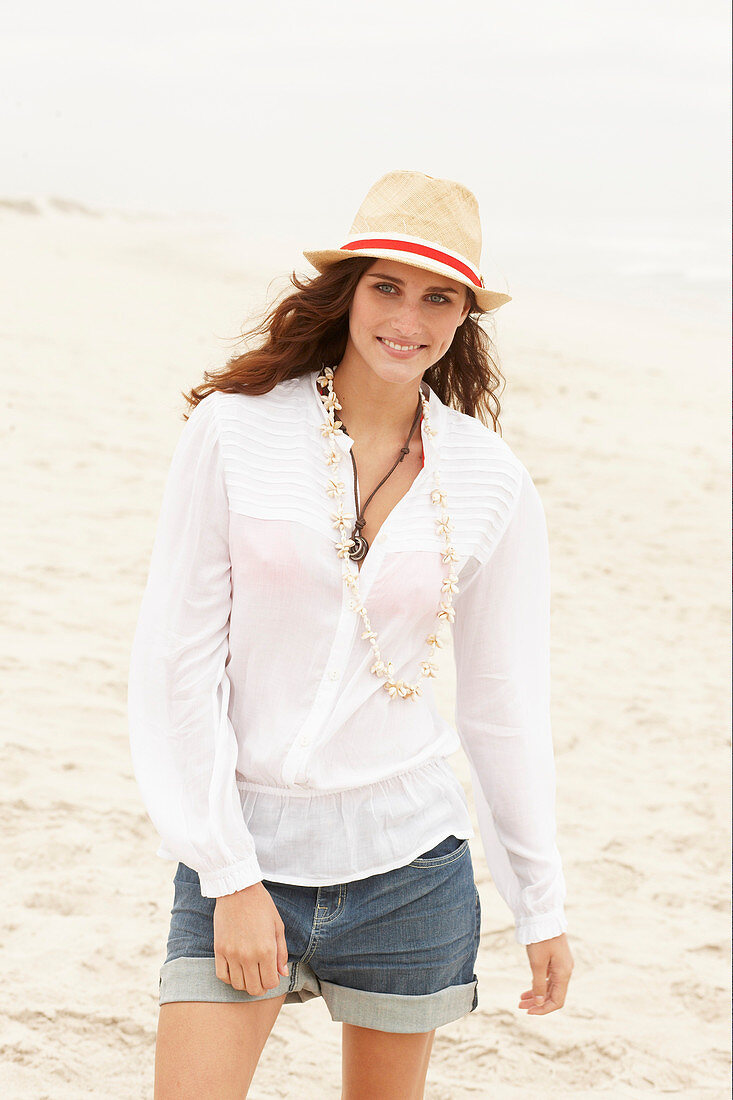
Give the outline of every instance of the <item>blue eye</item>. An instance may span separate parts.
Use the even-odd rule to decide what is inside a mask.
[[[429,295],[429,298],[434,299],[438,298],[440,302],[432,304],[439,304],[443,302],[448,302],[449,300],[446,296],[436,293]],[[382,291],[385,288],[389,288],[390,291],[395,289],[392,284],[374,284],[376,290]]]

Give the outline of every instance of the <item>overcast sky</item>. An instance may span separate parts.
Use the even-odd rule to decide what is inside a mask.
[[[369,184],[391,168],[411,168],[464,181],[479,197],[485,236],[500,244],[504,236],[557,240],[590,224],[596,233],[650,233],[676,226],[681,234],[724,233],[729,199],[729,5],[721,0],[638,0],[495,3],[491,0],[321,0],[317,3],[131,0],[115,5],[88,0],[38,0],[33,4],[5,0],[0,41],[0,137],[4,164],[0,195],[55,195],[130,209],[234,213],[255,237],[303,241],[303,247],[326,246],[346,231]]]

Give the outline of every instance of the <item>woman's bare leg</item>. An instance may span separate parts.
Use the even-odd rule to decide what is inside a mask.
[[[342,1023],[342,1100],[401,1100],[422,1100],[435,1031],[410,1034],[388,1032]]]
[[[154,1100],[242,1100],[246,1096],[263,1048],[285,999],[285,994],[262,1001],[242,1002],[170,1002],[160,1005],[156,1044]]]

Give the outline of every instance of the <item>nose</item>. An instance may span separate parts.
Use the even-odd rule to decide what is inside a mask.
[[[419,314],[419,308],[417,304],[404,301],[396,307],[393,316],[393,325],[396,336],[407,342],[419,342],[418,335],[420,331]]]

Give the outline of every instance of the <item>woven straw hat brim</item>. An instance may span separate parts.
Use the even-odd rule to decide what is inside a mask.
[[[418,259],[411,255],[383,249],[350,249],[347,253],[340,249],[330,249],[303,251],[305,258],[321,273],[333,264],[346,261],[355,256],[369,256],[396,260],[421,269],[444,275],[469,287],[474,293],[479,309],[486,311],[494,310],[512,300],[510,295],[478,287],[468,279],[461,278],[460,273],[448,270],[438,263],[432,263],[428,260]]]

